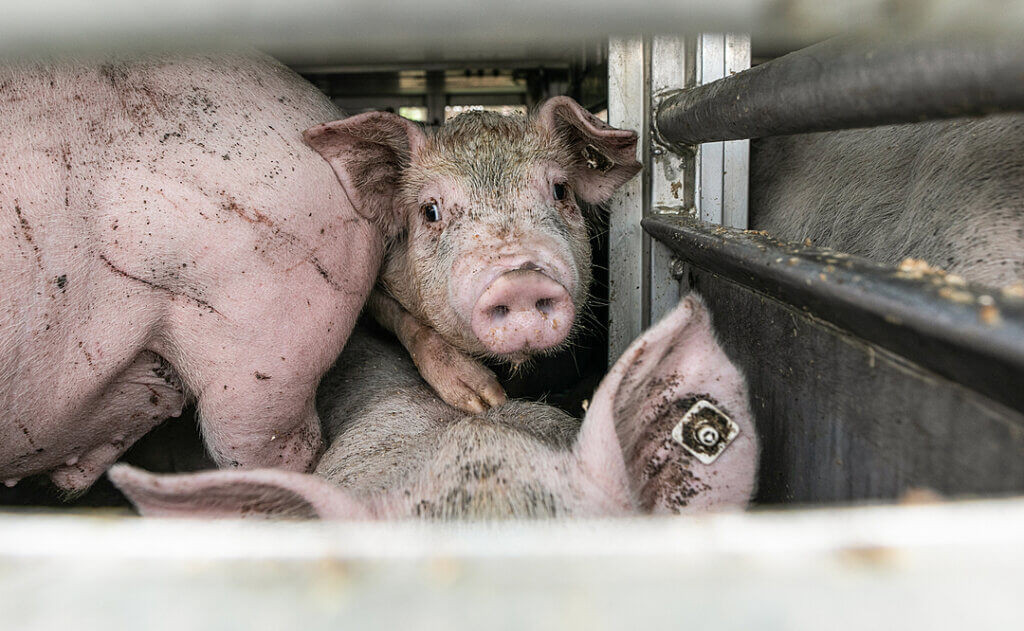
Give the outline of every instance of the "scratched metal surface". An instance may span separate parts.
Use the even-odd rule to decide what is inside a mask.
[[[614,628],[763,629],[896,629],[1023,628],[1024,610],[1017,603],[1024,572],[1024,499],[998,501],[719,515],[696,518],[454,525],[149,520],[109,516],[0,515],[0,603],[5,629],[73,627],[77,629],[145,628],[149,630],[413,628],[438,629],[610,629]]]

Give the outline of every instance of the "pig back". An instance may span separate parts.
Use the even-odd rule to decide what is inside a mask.
[[[977,118],[760,139],[752,145],[751,209],[752,227],[795,242],[810,238],[813,243],[892,264],[911,256],[978,282],[999,285],[1024,280],[1024,178],[1024,115],[1010,114]]]
[[[281,367],[273,384],[281,399],[317,380],[339,351],[377,274],[382,245],[380,231],[357,215],[331,168],[301,140],[304,129],[342,116],[330,101],[304,80],[273,60],[255,55],[54,61],[0,66],[0,224],[0,292],[6,300],[0,315],[0,413],[14,419],[31,419],[31,439],[24,446],[8,440],[0,460],[22,462],[23,447],[60,460],[70,448],[83,450],[105,420],[89,418],[91,407],[144,350],[155,353],[172,365],[187,390],[197,393],[229,367],[302,357],[303,363]],[[43,449],[49,441],[65,436],[70,426],[79,434],[67,449]],[[56,461],[19,464],[27,472],[57,465]],[[105,428],[104,434],[126,435],[116,428]]]
[[[504,510],[523,516],[562,514],[567,498],[564,492],[571,483],[567,463],[582,422],[549,405],[513,399],[476,416],[446,405],[421,377],[406,352],[390,337],[369,325],[356,327],[335,367],[322,379],[316,403],[330,445],[317,467],[316,473],[370,501],[389,497],[390,510],[407,511],[408,515],[435,518],[508,517]],[[459,501],[469,496],[492,498],[478,505]]]

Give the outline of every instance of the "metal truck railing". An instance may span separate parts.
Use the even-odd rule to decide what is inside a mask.
[[[670,145],[691,145],[700,143],[893,124],[1024,109],[1024,40],[1018,37],[1011,39],[983,40],[975,38],[920,42],[839,38],[814,45],[719,80],[664,96],[657,108],[655,123],[660,138]]]

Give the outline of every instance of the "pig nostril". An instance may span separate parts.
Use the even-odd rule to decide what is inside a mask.
[[[542,313],[546,315],[550,313],[553,307],[553,300],[549,298],[539,299],[535,304],[535,308]]]
[[[490,311],[491,315],[496,319],[501,319],[505,317],[509,312],[509,308],[504,305],[499,305],[494,307]]]

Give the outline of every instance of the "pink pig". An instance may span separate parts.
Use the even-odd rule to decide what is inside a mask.
[[[321,385],[318,403],[331,444],[313,475],[278,470],[218,471],[156,476],[125,465],[116,465],[108,474],[144,515],[207,517],[265,517],[353,519],[485,519],[620,515],[638,512],[683,513],[745,506],[753,492],[758,461],[757,441],[744,380],[715,341],[709,315],[700,300],[691,296],[629,347],[599,387],[582,422],[548,405],[511,400],[479,414],[467,414],[442,402],[420,378],[408,357],[392,343],[357,329],[338,364]]]
[[[318,126],[306,132],[307,141],[330,162],[357,205],[370,215],[392,220],[394,239],[389,244],[378,287],[370,297],[369,310],[406,347],[423,377],[446,403],[473,413],[504,401],[504,390],[480,358],[515,364],[563,348],[571,340],[577,317],[586,304],[591,278],[590,244],[581,203],[601,204],[642,168],[636,157],[637,133],[609,127],[568,97],[554,97],[529,116],[505,116],[484,112],[467,113],[430,132],[394,114],[370,113]]]
[[[178,415],[187,396],[195,396],[205,440],[218,465],[308,470],[321,448],[320,425],[314,404],[316,386],[342,348],[376,278],[386,238],[379,225],[359,215],[331,167],[303,142],[302,131],[342,114],[312,86],[269,57],[141,58],[130,62],[26,64],[0,67],[0,402],[0,479],[11,486],[24,476],[47,472],[57,485],[69,491],[85,489],[137,439],[168,417]]]
[[[590,284],[589,244],[580,202],[600,203],[638,171],[635,132],[609,128],[566,97],[549,100],[531,118],[468,114],[432,134],[394,114],[372,113],[346,119],[314,88],[271,59],[251,57],[156,58],[104,63],[30,64],[0,68],[0,163],[5,173],[0,185],[0,289],[5,299],[0,315],[0,479],[11,485],[26,474],[49,473],[56,484],[70,491],[85,489],[137,439],[195,397],[206,443],[218,466],[308,468],[320,449],[320,422],[313,404],[317,383],[341,349],[388,253],[369,310],[405,344],[421,373],[446,402],[475,413],[504,401],[504,391],[479,356],[516,363],[567,344]]]

